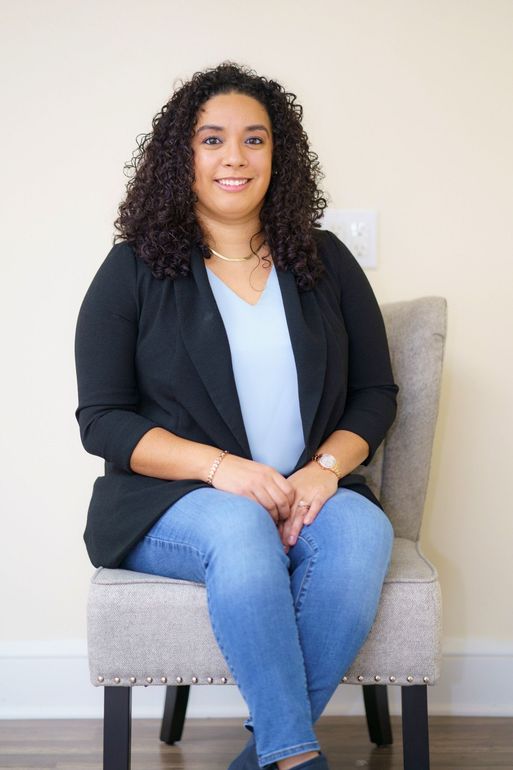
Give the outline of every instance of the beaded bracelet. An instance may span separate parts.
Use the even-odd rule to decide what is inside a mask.
[[[212,486],[213,478],[220,464],[223,459],[230,451],[224,449],[214,462],[211,467],[208,476],[207,480],[207,484]]]

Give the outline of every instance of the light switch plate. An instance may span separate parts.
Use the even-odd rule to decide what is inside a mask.
[[[366,209],[344,209],[326,208],[320,223],[322,228],[332,231],[347,247],[363,268],[377,269],[377,211]]]

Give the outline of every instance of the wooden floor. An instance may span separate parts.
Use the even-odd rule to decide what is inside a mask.
[[[43,720],[39,721],[0,721],[0,769],[35,770],[53,768],[60,770],[101,770],[102,724],[96,720]],[[132,770],[225,770],[248,739],[240,719],[190,719],[186,723],[182,741],[174,746],[167,746],[158,740],[160,724],[157,720],[133,720],[132,739]],[[513,770],[513,718],[462,718],[430,717],[431,770],[460,770],[464,768],[483,770],[494,768]],[[363,717],[322,717],[315,729],[332,770],[347,770],[355,768],[366,768],[372,770],[402,770],[400,719],[392,718],[395,744],[389,748],[375,749],[369,742]]]

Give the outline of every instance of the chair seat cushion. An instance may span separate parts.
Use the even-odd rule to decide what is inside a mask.
[[[214,684],[235,683],[211,629],[204,584],[119,569],[100,568],[92,575],[88,603],[88,649],[91,680],[95,686],[115,685]],[[366,641],[347,674],[347,682],[355,684],[384,683],[399,685],[433,683],[439,676],[441,621],[440,587],[435,569],[420,552],[417,543],[396,537],[390,566],[385,581],[376,620]]]

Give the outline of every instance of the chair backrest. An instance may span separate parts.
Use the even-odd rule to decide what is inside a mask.
[[[369,485],[378,496],[393,525],[396,537],[418,540],[428,482],[434,434],[438,412],[441,376],[447,324],[447,301],[440,297],[424,297],[412,300],[385,304],[381,307],[386,327],[395,381],[399,386],[397,416],[383,443],[368,467],[361,466],[357,472],[365,476]]]

